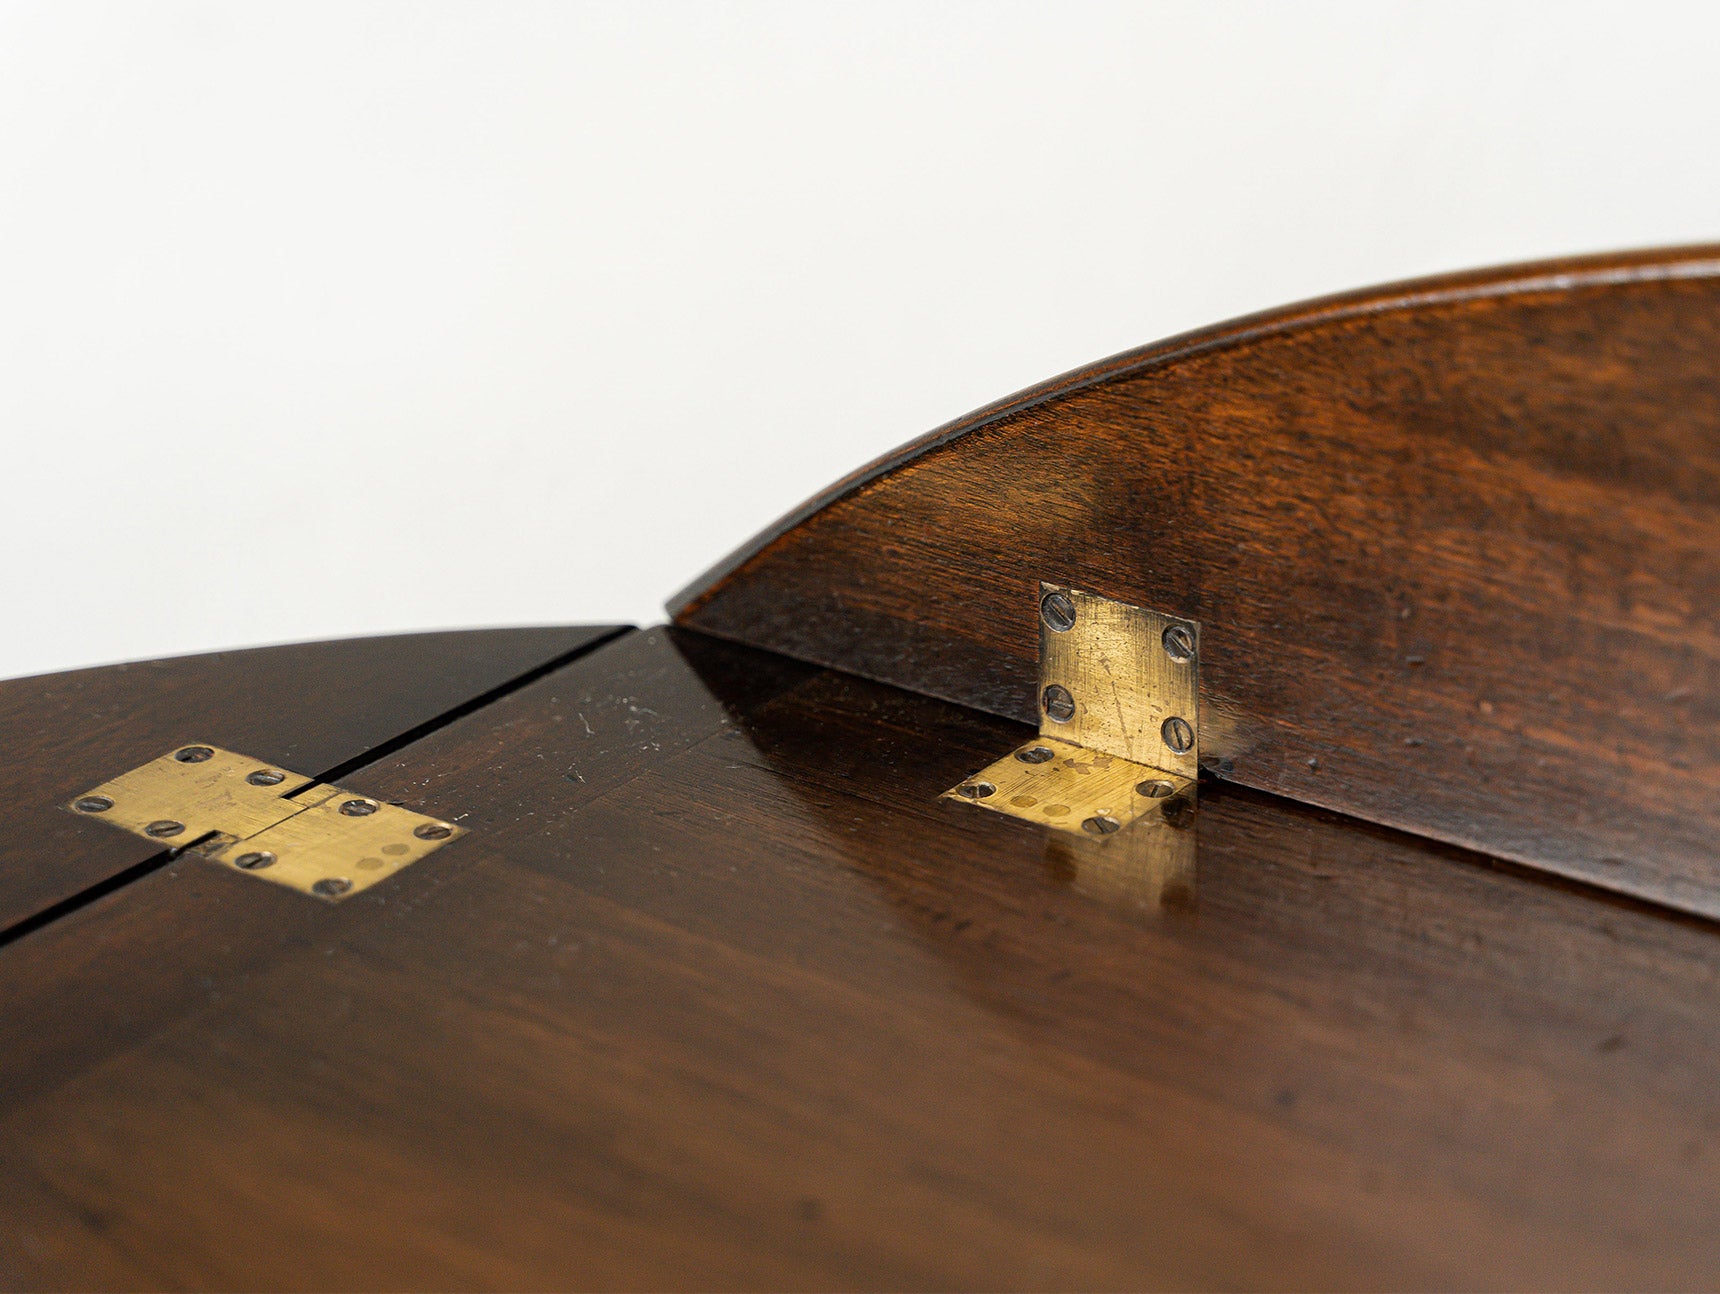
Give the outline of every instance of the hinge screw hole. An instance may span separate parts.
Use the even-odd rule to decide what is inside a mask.
[[[276,860],[276,855],[268,851],[252,851],[240,855],[234,861],[237,867],[246,870],[259,870],[271,866]]]
[[[185,829],[182,823],[172,820],[158,820],[147,825],[144,833],[153,838],[164,838],[171,837],[181,834]]]
[[[1055,753],[1048,747],[1040,745],[1016,751],[1016,757],[1019,761],[1030,764],[1042,764],[1050,761],[1055,758]]]
[[[973,799],[983,799],[995,794],[996,787],[988,782],[978,781],[963,784],[959,789],[959,793],[966,798]]]
[[[319,880],[313,884],[312,891],[320,897],[338,897],[348,892],[352,887],[352,883],[349,879],[338,877],[330,877]]]
[[[1114,833],[1120,829],[1121,823],[1115,818],[1104,814],[1100,814],[1085,819],[1082,824],[1083,829],[1093,835],[1108,835]]]
[[[433,823],[427,823],[419,826],[415,829],[414,834],[418,838],[426,840],[437,840],[444,839],[451,835],[452,829],[447,824]]]
[[[378,804],[374,801],[354,798],[343,802],[339,807],[339,812],[346,816],[368,816],[377,812]]]
[[[258,786],[270,786],[277,785],[285,780],[285,774],[279,771],[266,769],[252,772],[246,779],[248,783]]]
[[[1172,795],[1175,789],[1172,783],[1164,780],[1149,780],[1138,784],[1136,788],[1138,794],[1151,799],[1160,799]]]
[[[113,807],[113,802],[110,798],[103,796],[87,796],[75,801],[74,808],[83,813],[100,813],[105,812]]]
[[[178,762],[193,763],[204,762],[212,758],[214,752],[211,748],[204,746],[189,746],[176,751],[173,758]]]

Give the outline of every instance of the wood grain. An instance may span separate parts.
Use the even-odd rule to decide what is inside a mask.
[[[1165,906],[1099,900],[1084,882],[1094,861],[1033,827],[936,798],[942,789],[1026,733],[1011,721],[691,635],[650,631],[614,643],[354,774],[355,788],[424,809],[461,799],[472,834],[348,903],[326,906],[191,859],[0,951],[0,975],[62,996],[0,1006],[0,1204],[14,1224],[0,1251],[0,1281],[26,1287],[426,1288],[1041,1288],[1710,1286],[1720,1279],[1720,1181],[1711,1170],[1720,1120],[1720,944],[1712,926],[1235,787],[1202,798],[1194,889]],[[127,994],[126,971],[151,967],[195,985],[173,1003],[161,998],[122,1036],[68,1006]],[[51,1025],[65,1040],[25,1058],[13,1044]],[[171,924],[180,955],[147,942]]]
[[[211,742],[308,775],[321,775],[493,689],[617,632],[612,626],[589,626],[417,634],[224,652],[99,668],[0,682],[0,731],[9,735],[0,749],[0,838],[6,842],[0,869],[0,931],[20,923],[160,853],[161,846],[65,812],[61,806],[80,793],[189,741]]]
[[[1121,356],[961,420],[850,478],[726,563],[676,604],[680,624],[1024,721],[1035,718],[1035,583],[1047,579],[1202,622],[1203,758],[1219,776],[1707,915],[1720,914],[1720,370],[1720,252],[1708,247],[1551,263],[1386,288],[1281,311]]]

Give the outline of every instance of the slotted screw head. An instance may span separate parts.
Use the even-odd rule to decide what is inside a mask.
[[[270,786],[277,785],[285,780],[285,774],[279,771],[266,769],[252,772],[246,779],[248,783],[258,786]]]
[[[437,823],[427,823],[419,826],[415,829],[414,834],[418,838],[428,840],[435,840],[444,839],[451,835],[452,830],[448,825]]]
[[[1195,654],[1195,643],[1193,634],[1186,626],[1174,625],[1167,627],[1162,636],[1162,642],[1166,652],[1172,660],[1178,663],[1186,663],[1192,660]]]
[[[1158,799],[1170,796],[1176,790],[1171,782],[1163,780],[1149,780],[1139,783],[1136,788],[1137,793],[1147,798]]]
[[[1069,721],[1075,715],[1075,701],[1069,690],[1059,684],[1054,684],[1044,689],[1042,700],[1043,709],[1049,718],[1060,723]]]
[[[1119,821],[1113,817],[1103,814],[1099,814],[1085,819],[1082,824],[1083,829],[1093,835],[1109,835],[1119,830],[1121,825]]]
[[[1076,611],[1074,601],[1066,592],[1054,591],[1043,596],[1040,606],[1041,615],[1045,625],[1054,632],[1062,633],[1072,629],[1076,619]]]
[[[312,891],[320,897],[338,897],[348,892],[352,887],[352,883],[349,879],[337,877],[332,877],[319,880],[313,884]]]
[[[96,795],[83,797],[74,802],[74,808],[83,813],[102,813],[113,807],[113,801],[108,797]]]
[[[211,748],[204,746],[188,746],[175,752],[174,759],[180,762],[193,763],[204,762],[212,758],[214,752]]]
[[[375,813],[379,806],[373,801],[355,798],[343,802],[339,807],[339,812],[346,816],[367,816]]]
[[[1166,746],[1176,753],[1183,754],[1191,750],[1194,743],[1194,735],[1192,727],[1187,720],[1173,715],[1165,720],[1161,728],[1161,735]]]
[[[962,785],[957,792],[964,797],[976,800],[989,797],[997,790],[993,784],[983,781],[974,781]]]
[[[182,833],[185,829],[182,823],[172,820],[157,820],[145,826],[145,835],[156,838],[168,838]]]
[[[1048,747],[1041,745],[1037,745],[1017,751],[1015,756],[1019,761],[1036,765],[1048,762],[1055,758],[1055,753]]]
[[[270,851],[252,851],[240,855],[234,861],[237,867],[247,870],[257,870],[269,867],[276,861],[276,856]]]

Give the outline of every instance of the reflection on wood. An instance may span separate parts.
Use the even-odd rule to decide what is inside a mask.
[[[1198,784],[1191,782],[1184,791],[1155,805],[1152,811],[1115,834],[1098,837],[1046,832],[1043,855],[1048,873],[1089,897],[1130,910],[1152,913],[1166,907],[1192,909],[1196,904],[1198,849]]]
[[[0,1200],[18,1243],[0,1247],[0,1280],[16,1286],[787,1288],[1709,1286],[1720,1280],[1720,1185],[1711,1130],[1720,1126],[1720,955],[1712,928],[1490,865],[1486,860],[1236,788],[1202,789],[1196,908],[1166,888],[1155,911],[1087,895],[1087,857],[1046,851],[1047,833],[937,794],[1032,730],[959,707],[694,637],[647,632],[617,642],[345,779],[358,792],[421,811],[456,786],[471,835],[346,903],[325,906],[189,858],[6,950],[0,1057]]]

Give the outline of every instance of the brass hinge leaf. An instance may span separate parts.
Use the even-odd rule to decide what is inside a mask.
[[[458,825],[318,782],[313,778],[211,745],[193,743],[173,750],[74,799],[65,807],[80,816],[92,817],[172,849],[186,849],[234,870],[336,902],[375,884],[466,833]]]
[[[1041,583],[1039,601],[1039,736],[947,791],[944,795],[1059,830],[1106,837],[1135,822],[1192,813],[1199,767],[1199,674],[1200,628],[1198,622],[1126,604],[1066,586]]]

